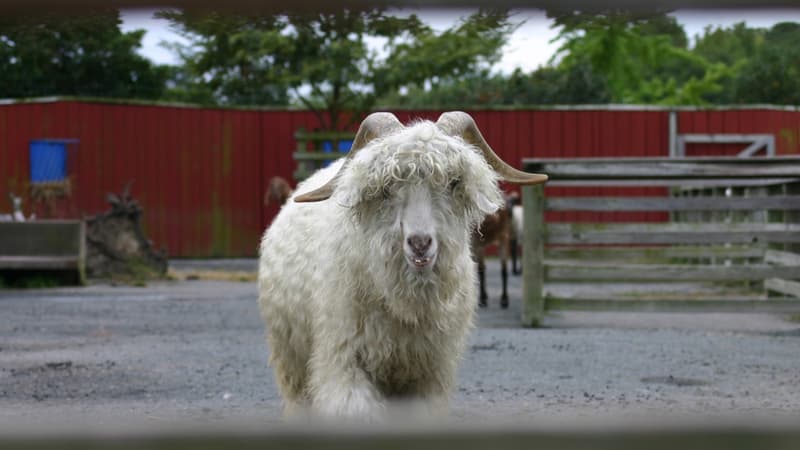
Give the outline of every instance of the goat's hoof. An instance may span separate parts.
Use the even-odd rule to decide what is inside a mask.
[[[479,299],[478,305],[480,308],[484,308],[487,307],[487,303],[486,299],[480,298],[482,299]]]
[[[500,303],[501,308],[503,309],[507,309],[509,305],[509,301],[508,298],[501,298]]]

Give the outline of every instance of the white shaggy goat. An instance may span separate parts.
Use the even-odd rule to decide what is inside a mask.
[[[287,414],[306,408],[323,416],[379,417],[388,402],[395,399],[422,400],[433,412],[444,410],[475,309],[475,266],[470,253],[470,234],[484,216],[503,205],[497,179],[526,184],[543,183],[547,177],[517,171],[500,160],[485,142],[470,115],[460,112],[444,113],[436,123],[420,122],[405,128],[392,113],[375,113],[364,119],[348,156],[321,170],[298,187],[292,199],[282,209],[262,239],[260,254],[259,305],[268,330],[272,364]]]

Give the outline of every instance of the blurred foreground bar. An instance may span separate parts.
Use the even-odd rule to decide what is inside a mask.
[[[440,431],[387,430],[370,432],[358,431],[320,431],[264,432],[204,431],[161,432],[111,433],[68,433],[60,435],[46,433],[45,437],[33,435],[12,437],[5,433],[0,434],[0,450],[27,450],[118,449],[123,450],[144,449],[173,450],[192,449],[215,450],[258,449],[356,449],[410,449],[414,450],[437,449],[469,450],[474,449],[496,449],[621,450],[636,449],[659,450],[773,450],[800,450],[800,431],[797,426],[787,428],[767,427],[763,429],[741,428],[719,428],[698,426],[681,429],[638,429],[631,431],[606,431],[599,427],[591,427],[587,430],[529,431],[518,429],[496,429],[485,431],[470,429],[447,429]]]
[[[136,8],[161,8],[170,7],[194,9],[210,9],[218,11],[249,11],[272,12],[303,11],[319,12],[341,9],[367,9],[377,7],[440,8],[477,8],[481,7],[523,9],[535,8],[546,9],[576,9],[587,11],[615,8],[631,10],[640,10],[694,8],[798,8],[797,0],[653,0],[649,1],[633,0],[494,0],[490,2],[486,0],[384,0],[380,1],[358,0],[295,0],[291,2],[284,2],[257,0],[100,0],[2,0],[0,4],[0,11],[26,10],[71,13],[78,13],[99,7]]]

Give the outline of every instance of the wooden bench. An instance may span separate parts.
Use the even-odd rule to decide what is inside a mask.
[[[16,222],[0,222],[0,272],[12,276],[21,272],[32,273],[42,272],[65,275],[74,283],[85,284],[85,261],[86,257],[85,226],[84,221],[48,220],[46,221]]]
[[[524,159],[525,170],[550,175],[548,186],[613,187],[663,187],[663,195],[646,197],[545,197],[543,186],[524,187],[523,286],[523,326],[537,326],[547,311],[560,310],[623,311],[685,311],[800,312],[800,299],[794,296],[800,277],[800,258],[796,254],[800,245],[800,223],[797,219],[800,203],[800,157],[770,158]],[[662,223],[580,223],[576,222],[544,223],[547,211],[616,212],[656,212],[666,215]],[[598,283],[593,295],[575,296],[555,296],[548,288],[549,283]],[[681,290],[660,290],[646,283],[673,284],[714,284],[723,295],[695,294]],[[611,296],[602,294],[607,283],[618,283]],[[697,192],[723,192],[722,196],[697,196]],[[764,289],[782,294],[780,298],[770,298]],[[636,292],[623,290],[627,284],[635,285]],[[733,196],[734,187],[743,195]]]

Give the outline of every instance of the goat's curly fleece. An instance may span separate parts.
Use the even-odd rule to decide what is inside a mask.
[[[472,325],[476,297],[474,263],[470,254],[470,233],[485,215],[503,204],[496,175],[477,150],[459,138],[445,135],[432,122],[419,122],[383,138],[374,140],[351,159],[339,175],[333,197],[318,203],[287,202],[265,234],[261,244],[259,278],[259,306],[267,326],[273,367],[287,413],[306,406],[321,414],[340,416],[373,416],[380,413],[390,399],[421,399],[435,411],[444,411],[467,334]],[[428,188],[434,207],[439,254],[432,270],[424,274],[410,269],[404,257],[402,231],[396,215],[406,189]],[[296,193],[304,193],[329,181],[345,163],[343,159],[318,172],[297,188]]]

